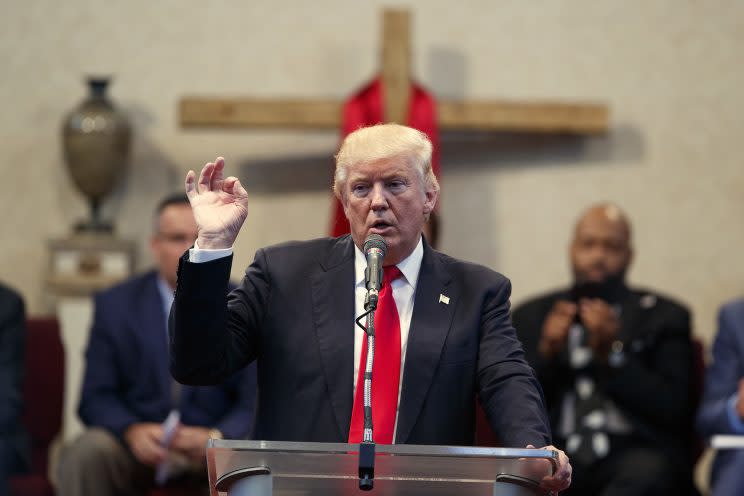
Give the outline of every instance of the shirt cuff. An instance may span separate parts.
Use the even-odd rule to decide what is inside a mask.
[[[734,433],[739,434],[744,434],[744,422],[737,412],[736,408],[736,404],[738,400],[738,394],[733,394],[729,399],[727,403],[727,415],[729,424],[731,428]]]
[[[227,257],[233,254],[232,248],[218,249],[200,249],[195,241],[194,247],[189,250],[189,262],[194,263],[200,263],[209,262],[221,258]]]

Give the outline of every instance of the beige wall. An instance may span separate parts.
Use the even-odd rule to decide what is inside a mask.
[[[619,202],[634,220],[637,258],[630,276],[633,282],[658,288],[692,304],[697,334],[710,338],[716,307],[744,290],[743,231],[744,184],[739,147],[744,132],[744,72],[740,67],[744,44],[744,3],[732,1],[479,1],[454,2],[441,0],[406,2],[414,10],[415,76],[438,95],[461,98],[589,99],[608,102],[612,109],[612,131],[608,137],[583,141],[519,140],[516,144],[469,135],[447,137],[444,147],[443,250],[494,267],[513,278],[515,301],[569,280],[565,253],[573,218],[588,203],[605,199]],[[328,222],[328,170],[336,138],[333,132],[251,131],[184,131],[177,125],[176,102],[183,94],[343,97],[373,74],[376,66],[380,6],[389,2],[148,1],[108,2],[78,0],[4,2],[0,28],[0,101],[1,210],[0,278],[21,289],[33,314],[50,312],[43,290],[47,239],[66,234],[77,219],[85,215],[85,206],[67,176],[60,153],[59,129],[62,115],[84,97],[83,74],[114,73],[113,99],[130,113],[136,128],[134,157],[125,181],[106,207],[124,237],[141,239],[139,266],[149,264],[146,246],[151,208],[164,193],[180,188],[184,172],[221,153],[227,157],[229,173],[240,175],[252,196],[249,218],[237,246],[236,277],[262,244],[324,235]]]

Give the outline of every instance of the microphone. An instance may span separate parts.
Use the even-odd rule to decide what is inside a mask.
[[[387,247],[384,238],[377,234],[372,234],[367,237],[364,244],[363,249],[367,263],[367,267],[365,270],[365,285],[368,291],[368,298],[373,305],[376,309],[377,297],[382,284],[383,274],[383,261],[387,251]]]
[[[371,397],[372,393],[372,373],[375,349],[374,316],[378,301],[379,292],[383,279],[383,261],[387,251],[387,246],[383,237],[377,234],[370,234],[364,242],[363,250],[367,263],[365,271],[365,284],[367,291],[364,304],[366,312],[357,319],[357,324],[365,330],[368,350],[365,364],[363,405],[364,409],[364,422],[363,439],[359,446],[359,489],[366,491],[373,489],[375,454],[375,444],[373,438],[372,405]],[[367,327],[362,326],[359,322],[365,316],[367,320]]]

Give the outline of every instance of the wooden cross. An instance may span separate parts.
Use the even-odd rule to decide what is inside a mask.
[[[608,130],[609,111],[606,105],[594,103],[491,101],[468,101],[438,100],[436,106],[438,125],[441,130],[481,130],[486,131],[585,134],[602,134]],[[184,97],[180,103],[180,122],[183,127],[216,127],[329,128],[340,129],[343,102],[334,100],[228,98]],[[387,122],[406,123],[411,85],[410,78],[411,55],[410,32],[410,13],[404,10],[383,10],[381,79],[384,90],[384,114]]]

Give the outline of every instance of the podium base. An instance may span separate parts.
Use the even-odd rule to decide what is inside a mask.
[[[226,492],[231,496],[272,496],[273,492],[273,478],[268,467],[251,467],[229,472],[218,479],[215,485],[216,490],[222,492]]]
[[[532,494],[538,496],[543,496],[547,494],[539,485],[536,481],[525,477],[509,474],[498,474],[494,483],[493,496],[524,496],[527,494]]]

